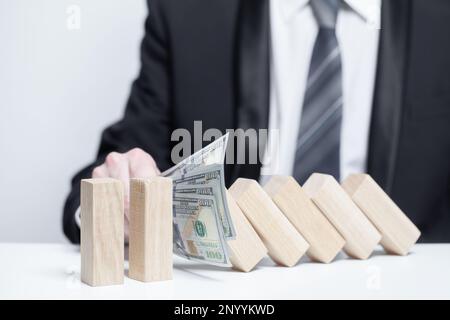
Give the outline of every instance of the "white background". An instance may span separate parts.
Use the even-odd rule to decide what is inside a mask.
[[[69,190],[69,182],[74,173],[93,159],[97,150],[100,134],[104,127],[120,118],[124,108],[132,81],[137,74],[139,63],[139,46],[143,31],[143,25],[147,10],[144,0],[74,0],[0,0],[0,212],[0,242],[59,242],[66,241],[62,231],[62,210],[65,198]],[[80,29],[75,28],[73,12],[66,12],[72,4],[80,9]]]

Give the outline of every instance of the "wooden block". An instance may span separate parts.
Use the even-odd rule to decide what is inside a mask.
[[[367,259],[373,251],[381,239],[381,235],[332,176],[328,175],[314,173],[306,182],[303,186],[303,190],[308,194],[313,201],[325,215],[345,239],[346,243],[343,250],[351,257],[359,259]]]
[[[311,200],[294,178],[289,176],[273,176],[264,187],[264,189],[279,208],[310,245],[310,247],[307,253],[310,258],[315,261],[327,263],[331,262],[345,245],[345,241],[339,233]]]
[[[171,178],[159,177],[160,176],[147,179],[130,179],[130,226],[129,249],[129,277],[144,282],[159,281],[172,279],[173,261],[172,262],[173,240],[172,184]]]
[[[343,181],[342,186],[362,211],[382,234],[381,244],[388,253],[400,255],[407,255],[410,249],[417,241],[421,234],[418,229],[389,197],[377,183],[368,174],[353,174]]]
[[[245,272],[251,271],[267,253],[267,249],[249,222],[228,191],[227,192],[227,198],[229,211],[236,231],[236,239],[227,241],[230,254],[230,259],[232,264],[235,269]]]
[[[124,279],[124,203],[123,192],[124,188],[121,181],[113,179],[90,179],[81,181],[81,278],[82,282],[92,286],[100,286],[122,284]]]
[[[232,196],[252,225],[267,248],[269,255],[276,263],[286,266],[291,266],[295,265],[308,249],[309,245],[272,201],[258,183],[254,180],[240,178],[233,184],[229,190]]]

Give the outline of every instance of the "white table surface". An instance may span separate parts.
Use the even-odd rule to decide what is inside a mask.
[[[174,278],[170,281],[151,283],[142,283],[125,277],[125,285],[105,287],[90,287],[80,282],[80,255],[78,246],[59,244],[5,244],[0,244],[0,299],[167,299],[314,299],[318,298],[329,299],[337,298],[374,299],[404,298],[409,299],[450,299],[450,244],[416,245],[409,256],[403,257],[385,255],[383,251],[378,250],[366,261],[351,260],[342,255],[336,261],[327,265],[310,262],[304,258],[297,266],[290,268],[275,266],[268,257],[262,261],[254,271],[245,274],[229,269],[221,269],[174,257]]]

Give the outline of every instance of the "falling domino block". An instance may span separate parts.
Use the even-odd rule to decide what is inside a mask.
[[[240,178],[236,180],[229,190],[231,194],[260,237],[267,248],[269,255],[276,263],[286,266],[291,266],[295,265],[308,249],[309,245],[272,201],[258,183],[254,180]]]
[[[119,180],[111,179],[90,179],[81,181],[81,281],[92,286],[100,286],[122,284],[124,279],[124,212],[123,185]]]
[[[339,233],[322,213],[314,204],[305,192],[295,180],[295,179],[289,176],[273,176],[264,187],[264,189],[279,208],[310,245],[307,254],[312,260],[327,263],[331,262],[345,245],[345,241]]]
[[[382,236],[381,244],[387,252],[399,255],[407,255],[410,249],[417,241],[421,234],[418,229],[388,196],[376,182],[368,174],[354,174],[345,179],[342,186],[361,210],[377,228],[381,232]]]
[[[159,281],[172,279],[173,260],[172,262],[173,236],[172,191],[172,179],[163,177],[155,177],[147,179],[130,179],[130,226],[129,249],[129,277],[144,282]]]
[[[230,194],[227,191],[227,198],[229,211],[236,231],[236,239],[227,242],[230,253],[230,259],[232,264],[235,269],[245,272],[250,272],[267,253],[267,249],[259,237]]]
[[[316,204],[344,238],[346,242],[343,250],[351,257],[359,259],[367,259],[381,240],[381,235],[364,214],[360,210],[335,179],[329,175],[313,173],[302,187],[312,200]]]

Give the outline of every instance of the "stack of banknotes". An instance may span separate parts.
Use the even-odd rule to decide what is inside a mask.
[[[185,258],[219,266],[230,266],[229,255],[227,245],[227,241],[236,237],[235,232],[227,204],[223,165],[228,138],[228,133],[163,173],[163,176],[173,178],[173,215],[174,253]]]

